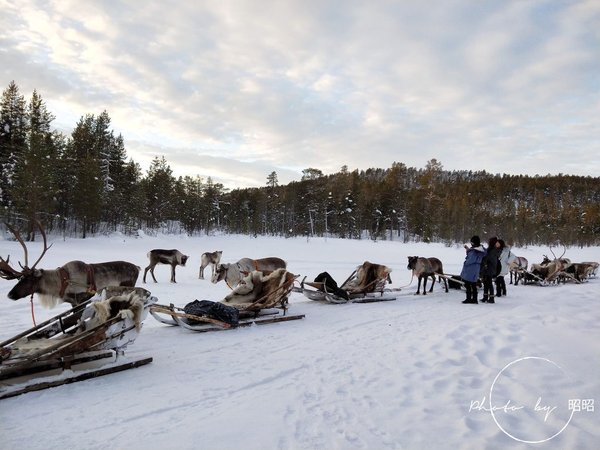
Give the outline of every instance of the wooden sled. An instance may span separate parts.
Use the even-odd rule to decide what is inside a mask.
[[[302,319],[305,315],[279,315],[279,311],[271,309],[261,311],[256,313],[250,312],[244,313],[240,310],[240,319],[236,327],[230,324],[207,316],[199,316],[185,313],[183,309],[170,304],[169,306],[157,304],[150,307],[150,314],[161,323],[173,326],[179,326],[186,329],[197,332],[202,332],[219,331],[250,326],[254,324],[259,325]],[[195,322],[201,322],[196,324],[189,323],[186,319]]]
[[[354,271],[344,282],[339,288],[345,292],[348,297],[347,299],[338,295],[327,289],[326,280],[322,282],[307,282],[305,276],[300,284],[300,288],[295,292],[299,292],[311,300],[320,301],[325,301],[336,304],[347,303],[367,303],[387,301],[395,301],[401,288],[390,289],[385,287],[388,282],[390,282],[389,275],[390,270],[384,266],[372,264],[366,261]],[[385,269],[376,276],[369,277],[365,275],[371,272],[367,269],[374,266],[381,267]]]
[[[203,315],[186,314],[183,308],[177,307],[172,304],[168,306],[156,304],[150,307],[150,313],[155,319],[164,324],[181,327],[192,331],[201,332],[218,331],[249,326],[254,324],[259,325],[302,319],[306,315],[287,315],[289,293],[291,293],[296,276],[281,268],[281,282],[273,286],[269,285],[261,291],[258,297],[247,303],[234,303],[230,305],[238,309],[240,320],[236,326],[217,319]],[[277,308],[283,310],[283,315],[279,315]]]
[[[0,399],[109,374],[147,364],[152,361],[151,357],[133,359],[125,357],[124,352],[127,346],[134,342],[147,315],[149,306],[157,301],[147,290],[139,288],[111,287],[102,292],[103,297],[98,295],[81,304],[5,341],[0,344]]]

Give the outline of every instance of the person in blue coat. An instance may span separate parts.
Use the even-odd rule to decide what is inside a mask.
[[[470,239],[471,246],[465,245],[466,253],[466,257],[463,264],[463,268],[460,275],[465,285],[466,291],[466,299],[461,303],[470,304],[468,303],[477,304],[478,302],[477,282],[480,276],[481,262],[486,254],[486,250],[481,244],[479,236],[475,235]]]

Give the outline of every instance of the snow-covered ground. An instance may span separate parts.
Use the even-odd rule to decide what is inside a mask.
[[[463,305],[464,292],[445,293],[437,283],[431,296],[415,296],[416,284],[406,267],[408,255],[437,256],[443,261],[446,273],[459,274],[465,250],[436,244],[411,244],[314,238],[310,240],[233,236],[196,237],[172,236],[129,238],[118,236],[82,240],[55,238],[40,267],[54,268],[76,258],[91,262],[125,259],[145,268],[147,252],[153,248],[176,248],[191,256],[186,267],[177,268],[177,284],[169,283],[169,267],[157,266],[158,284],[146,284],[161,303],[183,305],[195,299],[221,300],[229,291],[226,284],[197,279],[201,252],[223,250],[222,262],[233,262],[242,257],[280,256],[288,261],[288,270],[311,279],[326,270],[340,283],[365,259],[392,267],[393,287],[403,287],[396,302],[334,305],[311,301],[293,292],[289,314],[306,314],[304,320],[211,333],[197,333],[161,324],[149,316],[137,341],[127,351],[127,356],[153,356],[154,362],[141,368],[28,394],[0,401],[0,449],[244,449],[524,448],[600,448],[599,405],[591,412],[589,400],[600,402],[600,277],[585,283],[545,287],[508,285],[508,295],[495,304]],[[28,299],[12,302],[5,296],[14,283],[0,280],[0,341],[32,326]],[[575,261],[600,261],[600,248],[569,248],[566,256]],[[22,251],[17,243],[0,239],[0,254],[18,260]],[[514,249],[514,253],[539,263],[548,248]],[[62,305],[51,311],[35,307],[38,322],[68,308]],[[30,259],[38,258],[40,243],[30,244]]]

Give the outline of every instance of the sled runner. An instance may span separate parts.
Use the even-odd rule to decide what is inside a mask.
[[[109,287],[103,292],[102,296],[98,295],[75,307],[5,341],[0,343],[0,399],[100,376],[144,365],[152,361],[152,357],[132,359],[125,357],[124,352],[127,346],[134,342],[147,315],[149,306],[158,300],[143,288],[119,287]]]
[[[325,272],[318,275],[314,282],[307,282],[305,277],[296,291],[301,293],[311,300],[328,302],[337,304],[342,303],[366,303],[396,300],[400,288],[390,289],[385,287],[386,283],[391,283],[390,275],[391,269],[383,265],[376,264],[366,261],[354,271],[342,285],[338,287],[337,284],[329,274]]]
[[[288,298],[297,277],[283,269],[279,269],[270,273],[257,271],[253,271],[245,277],[240,285],[221,302],[201,301],[197,300],[188,304],[183,308],[170,305],[154,305],[150,307],[150,313],[155,319],[164,324],[176,326],[199,332],[216,331],[248,326],[253,324],[262,325],[271,323],[302,319],[305,315],[287,315],[288,303]],[[283,309],[283,315],[279,315],[278,309]]]

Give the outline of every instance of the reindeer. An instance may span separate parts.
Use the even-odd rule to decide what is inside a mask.
[[[594,267],[591,263],[587,263],[572,263],[567,266],[564,271],[567,277],[572,278],[578,282],[582,282],[589,278],[594,269]]]
[[[426,285],[428,277],[432,277],[432,283],[429,292],[432,292],[435,281],[435,276],[438,274],[439,282],[444,281],[445,291],[448,292],[448,285],[444,275],[442,262],[437,258],[433,257],[429,258],[414,256],[409,256],[407,269],[412,270],[414,275],[418,275],[418,287],[415,296],[420,293],[421,280],[423,280],[423,295],[426,295]]]
[[[30,268],[28,261],[28,250],[18,231],[6,224],[7,228],[11,231],[23,248],[25,263],[19,271],[10,266],[9,262],[10,256],[5,260],[0,257],[0,277],[9,280],[18,279],[17,283],[8,294],[9,299],[16,300],[36,294],[42,305],[51,308],[62,302],[69,303],[74,307],[92,297],[96,293],[109,286],[135,286],[140,269],[137,265],[122,261],[116,261],[93,264],[87,264],[81,261],[71,261],[54,270],[39,269],[35,268],[52,245],[48,246],[45,232],[40,223],[36,221],[43,239],[43,250],[40,256]]]
[[[598,269],[600,265],[598,262],[589,261],[587,262],[583,262],[580,264],[586,265],[588,268],[586,275],[587,278],[595,277],[597,274]]]
[[[269,257],[265,258],[255,260],[248,258],[241,258],[238,262],[231,264],[221,264],[217,265],[216,269],[211,278],[211,282],[215,284],[224,279],[226,283],[231,290],[240,283],[244,276],[253,271],[270,272],[280,268],[286,268],[287,264],[285,261],[277,257]]]
[[[212,271],[211,277],[214,275],[216,266],[220,263],[220,260],[222,255],[222,251],[216,251],[214,252],[206,252],[201,255],[201,265],[199,271],[199,279],[204,279],[204,270],[210,263]]]
[[[513,276],[514,278],[514,285],[518,285],[518,283],[523,277],[523,272],[527,271],[528,265],[528,260],[524,257],[515,257],[509,264],[510,284],[513,284]]]
[[[169,250],[159,249],[155,249],[150,251],[147,255],[151,263],[144,270],[143,282],[146,283],[146,275],[149,270],[155,284],[157,281],[154,275],[154,269],[157,264],[166,264],[171,265],[171,282],[176,284],[175,275],[175,269],[177,265],[185,266],[186,263],[189,256],[183,254],[179,251],[175,249]]]
[[[552,247],[549,248],[555,260],[551,260],[545,255],[543,255],[543,260],[541,264],[531,264],[531,274],[543,282],[550,282],[557,281],[558,276],[565,271],[566,267],[570,264],[570,260],[563,257],[566,252],[566,246],[563,246],[564,250],[560,257],[557,258],[552,249]]]

